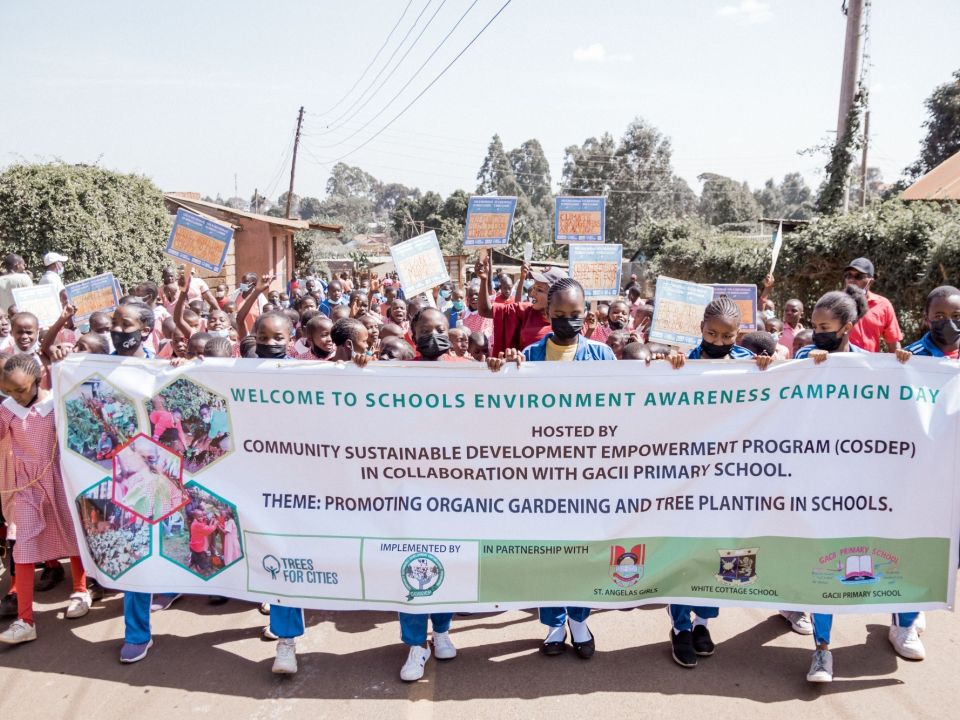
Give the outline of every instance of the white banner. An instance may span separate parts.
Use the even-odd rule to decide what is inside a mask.
[[[621,607],[664,601],[830,611],[931,609],[952,606],[958,538],[957,449],[960,396],[956,362],[916,357],[902,366],[890,355],[833,355],[823,366],[796,360],[759,371],[752,362],[692,362],[677,372],[664,363],[530,363],[493,374],[480,364],[373,364],[366,368],[299,361],[207,360],[175,368],[161,362],[75,354],[54,368],[62,463],[87,569],[105,585],[122,589],[213,594],[313,608],[482,611],[550,605]]]

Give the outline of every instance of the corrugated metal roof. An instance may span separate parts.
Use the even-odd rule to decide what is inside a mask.
[[[239,222],[243,219],[258,221],[289,229],[298,230],[315,229],[338,233],[342,231],[342,226],[333,224],[315,223],[297,219],[287,219],[244,211],[197,199],[195,193],[165,193],[164,197],[170,204],[203,213],[207,213],[227,222]]]
[[[904,200],[960,200],[960,152],[957,152],[920,178],[904,191],[901,196]]]

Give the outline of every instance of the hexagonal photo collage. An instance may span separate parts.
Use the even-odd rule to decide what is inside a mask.
[[[67,449],[101,468],[113,473],[76,497],[84,535],[97,567],[114,579],[152,554],[152,525],[159,525],[161,556],[206,581],[243,558],[236,505],[197,483],[184,481],[184,476],[203,472],[234,449],[227,399],[188,378],[178,378],[143,402],[148,432],[141,432],[138,404],[97,374],[68,392],[64,398],[67,421]]]

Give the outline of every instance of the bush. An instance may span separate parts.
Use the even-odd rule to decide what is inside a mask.
[[[863,256],[872,259],[878,272],[874,290],[892,301],[908,341],[922,335],[922,312],[926,294],[937,285],[956,284],[960,273],[960,220],[953,205],[892,200],[872,204],[863,211],[842,215],[822,216],[800,231],[785,235],[776,273],[777,281],[773,295],[779,310],[788,298],[799,297],[809,310],[821,295],[840,286],[843,269],[852,259]],[[650,260],[650,272],[703,283],[761,283],[770,265],[771,245],[733,236],[719,234],[693,223],[650,224],[637,233],[638,244]]]
[[[165,260],[163,252],[171,225],[170,217],[164,206],[162,192],[145,177],[115,173],[98,167],[55,163],[36,165],[13,165],[0,175],[0,245],[6,251],[23,255],[29,268],[36,276],[43,271],[42,256],[49,251],[59,252],[71,258],[65,269],[65,282],[71,282],[109,271],[114,273],[125,289],[145,279],[158,279]]]

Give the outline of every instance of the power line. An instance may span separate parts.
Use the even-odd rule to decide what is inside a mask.
[[[409,0],[403,11],[377,52],[358,78],[346,93],[332,106],[328,109],[316,115],[321,117],[328,114],[338,107],[353,91],[359,84],[376,61],[388,43],[393,34],[399,26],[406,14],[412,4],[413,0]]]
[[[476,41],[510,4],[513,0],[507,0],[479,31],[443,69],[439,74],[402,109],[385,125],[364,142],[338,158],[336,162],[340,162],[364,147],[377,137],[404,114],[443,76]]]
[[[427,2],[421,10],[408,30],[378,73],[360,95],[346,110],[333,120],[331,124],[334,125],[344,118],[366,95],[390,64],[397,53],[405,43],[407,39],[419,23],[420,19],[434,0],[427,0]]]
[[[407,81],[387,103],[368,120],[348,136],[333,144],[322,146],[331,148],[343,144],[362,132],[387,110],[400,96],[420,74],[420,73],[443,46],[457,28],[470,12],[479,0],[474,0],[467,8],[457,21],[428,56]],[[354,116],[362,109],[362,105],[350,119]],[[364,103],[365,106],[373,96]]]

